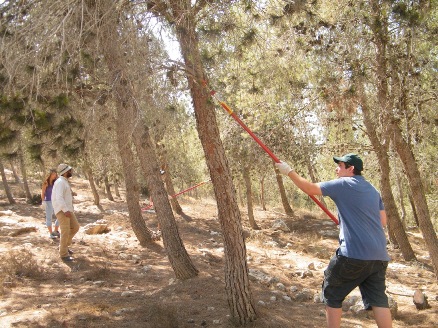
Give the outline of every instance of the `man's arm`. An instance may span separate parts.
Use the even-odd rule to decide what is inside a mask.
[[[322,195],[322,192],[320,187],[318,183],[313,183],[305,179],[300,176],[294,171],[290,171],[288,175],[290,179],[294,182],[294,184],[304,192],[309,195]]]
[[[322,195],[322,192],[320,187],[319,184],[313,183],[309,181],[308,181],[297,174],[288,164],[284,162],[279,162],[281,163],[276,163],[275,165],[280,172],[281,173],[288,176],[294,183],[295,185],[307,194],[310,195]]]

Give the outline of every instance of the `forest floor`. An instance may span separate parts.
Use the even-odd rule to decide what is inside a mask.
[[[0,283],[0,327],[138,327],[153,328],[232,327],[225,289],[224,274],[223,241],[214,200],[201,200],[182,195],[179,199],[184,211],[193,220],[187,221],[176,215],[177,225],[185,247],[199,273],[197,277],[184,281],[176,280],[161,241],[152,248],[141,248],[130,226],[126,203],[118,198],[113,202],[101,198],[103,212],[94,205],[87,181],[74,176],[71,181],[75,196],[75,210],[81,226],[72,246],[75,262],[63,263],[58,256],[58,241],[48,238],[42,207],[27,204],[24,198],[16,198],[17,204],[9,205],[2,190],[0,201]],[[251,292],[258,319],[247,327],[258,328],[325,327],[324,306],[318,298],[324,270],[337,246],[337,227],[323,214],[297,210],[294,217],[284,216],[279,209],[262,210],[255,208],[255,219],[261,230],[255,231],[248,227],[246,211],[242,209],[242,223],[245,230],[248,264],[251,282]],[[405,262],[398,251],[388,246],[392,258],[387,273],[388,295],[398,304],[393,327],[436,327],[438,320],[438,288],[422,235],[416,227],[408,230],[408,236],[417,256],[417,262]],[[371,312],[349,310],[343,312],[342,327],[376,327]],[[109,232],[97,235],[85,234],[83,227],[100,219],[107,220]],[[413,302],[414,291],[419,289],[424,292],[431,307],[424,310],[417,310]],[[153,230],[158,229],[155,213],[144,212],[146,223]],[[273,223],[283,219],[290,231],[273,228]],[[348,300],[351,304],[359,293],[356,289]],[[40,193],[39,184],[32,187],[34,193]],[[19,187],[12,183],[15,196]]]

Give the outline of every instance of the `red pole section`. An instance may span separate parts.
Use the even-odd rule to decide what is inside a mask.
[[[209,180],[211,179],[204,181],[193,186],[177,193],[171,196],[172,198],[176,198],[178,196],[182,194],[198,187],[212,180]]]
[[[215,96],[215,98],[219,103],[233,118],[242,128],[250,134],[250,135],[262,148],[276,163],[280,163],[280,161],[266,145],[246,126],[228,106],[228,105],[223,102],[219,100]],[[329,216],[334,223],[338,225],[339,223],[338,219],[314,196],[313,195],[309,195],[310,198]],[[214,93],[210,94],[214,97]]]
[[[204,181],[193,186],[177,193],[169,197],[174,198],[175,198],[180,195],[191,190],[196,188],[206,183],[211,181],[210,179],[205,181]],[[153,207],[154,205],[153,206],[152,200],[150,200],[150,204],[140,210],[145,211]]]

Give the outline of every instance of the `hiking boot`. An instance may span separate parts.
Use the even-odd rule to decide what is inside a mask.
[[[60,235],[59,231],[56,231],[56,230],[52,232],[52,236],[53,235],[57,237],[60,237]]]
[[[61,260],[64,262],[71,262],[75,259],[72,258],[74,257],[68,256],[64,257],[61,257]]]

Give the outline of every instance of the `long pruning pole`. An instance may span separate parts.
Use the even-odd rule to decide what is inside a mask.
[[[224,110],[228,112],[231,117],[255,140],[259,145],[276,163],[280,163],[280,161],[270,149],[250,130],[239,118],[230,108],[227,104],[220,100],[215,96],[215,91],[211,89],[210,94],[221,106]],[[313,195],[307,195],[330,217],[330,218],[334,223],[338,225],[339,223],[338,219]],[[205,82],[204,85],[207,89],[207,85]]]
[[[171,196],[171,198],[175,198],[180,195],[191,190],[196,188],[202,185],[211,181],[211,179],[208,179],[208,180],[201,182],[193,186],[186,189],[175,194]]]
[[[211,181],[211,179],[208,179],[208,180],[201,182],[197,184],[179,192],[169,197],[174,198],[175,198],[182,194],[183,194],[200,186]],[[152,201],[150,201],[150,204],[140,210],[145,211],[153,207],[153,205]]]

